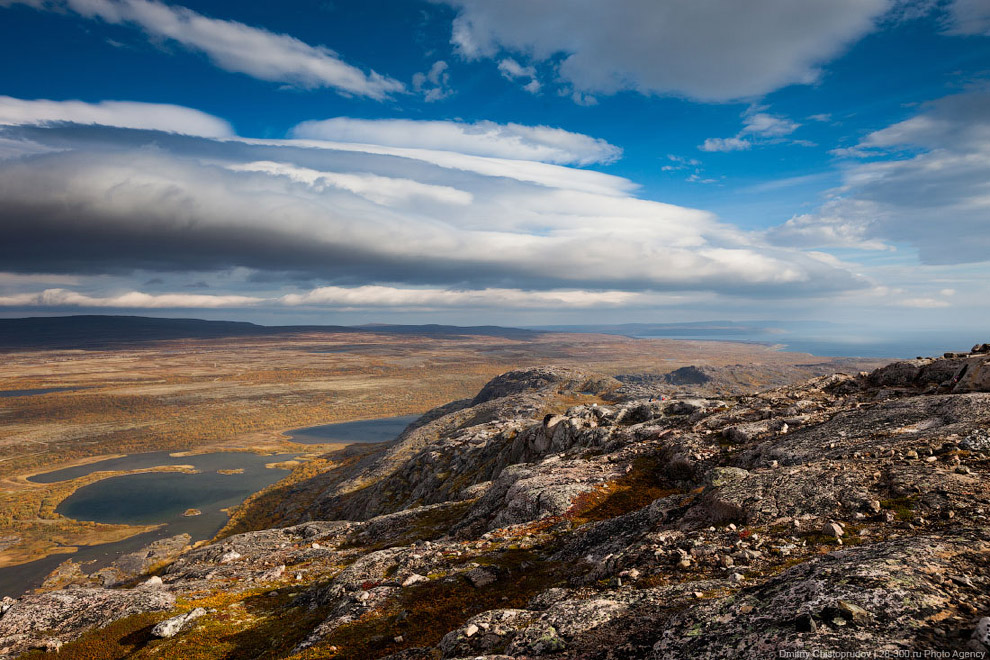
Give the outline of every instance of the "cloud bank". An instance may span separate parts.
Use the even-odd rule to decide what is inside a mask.
[[[247,272],[249,276],[212,295],[93,292],[62,290],[8,290],[3,305],[115,307],[352,306],[401,305],[421,308],[465,306],[530,309],[628,305],[646,296],[723,294],[765,297],[814,296],[861,288],[867,284],[838,262],[812,252],[766,244],[760,235],[744,232],[703,211],[637,198],[629,180],[552,162],[614,158],[614,148],[600,140],[545,127],[486,124],[477,136],[462,125],[435,122],[407,125],[421,146],[415,148],[365,143],[383,124],[347,120],[309,125],[363,129],[332,134],[362,142],[212,138],[119,128],[57,124],[0,128],[0,140],[52,146],[52,151],[0,159],[0,261],[14,274],[69,274],[86,279],[91,288],[101,277],[155,279],[152,274]],[[313,283],[305,292],[261,292],[273,282]],[[498,157],[448,151],[457,146]],[[508,159],[513,153],[533,160]]]

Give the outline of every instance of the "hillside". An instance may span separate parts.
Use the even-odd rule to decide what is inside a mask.
[[[57,349],[101,349],[180,339],[203,339],[257,337],[319,333],[331,334],[342,333],[454,337],[459,336],[486,336],[524,339],[540,334],[536,331],[494,326],[466,327],[434,324],[418,325],[389,325],[385,324],[356,326],[310,325],[266,326],[246,322],[216,321],[194,319],[99,315],[76,315],[68,316],[0,319],[0,350]]]
[[[781,652],[987,652],[990,621],[990,345],[970,352],[890,364],[867,374],[820,376],[804,383],[736,396],[671,395],[670,384],[628,383],[582,370],[547,367],[510,372],[493,379],[477,395],[428,412],[393,443],[327,455],[321,469],[261,494],[241,507],[223,539],[178,553],[183,539],[152,556],[140,553],[95,576],[68,564],[50,590],[0,604],[0,648],[6,657],[59,650],[58,658],[190,658],[593,659],[775,657]],[[261,517],[278,519],[279,527],[246,531]]]

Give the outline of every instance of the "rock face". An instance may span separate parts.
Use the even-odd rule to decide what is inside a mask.
[[[105,626],[115,621],[135,614],[168,610],[176,604],[174,595],[160,591],[136,590],[114,590],[77,588],[41,594],[27,595],[17,600],[0,617],[0,654],[14,655],[32,648],[57,648],[89,629]]]
[[[319,657],[364,658],[545,658],[606,660],[777,657],[780,652],[949,652],[986,653],[990,631],[990,388],[985,381],[989,352],[979,351],[889,365],[868,374],[822,376],[804,383],[736,397],[675,396],[660,400],[605,376],[548,368],[509,373],[494,380],[474,398],[432,411],[384,450],[339,456],[334,470],[286,485],[268,512],[292,525],[237,534],[181,553],[155,579],[121,584],[132,589],[64,589],[0,604],[0,645],[9,656],[36,646],[74,653],[73,639],[84,629],[114,622],[117,637],[131,615],[159,611],[157,628],[138,616],[126,637],[147,657],[217,657]],[[199,636],[221,625],[235,628],[228,646],[213,648]]]

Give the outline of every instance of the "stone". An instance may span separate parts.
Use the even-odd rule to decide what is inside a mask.
[[[825,536],[840,539],[844,536],[845,532],[843,528],[840,524],[833,522],[829,522],[824,525],[822,532]]]
[[[283,563],[264,572],[258,577],[258,581],[265,582],[274,581],[279,579],[285,574],[286,567]]]
[[[851,602],[844,600],[838,600],[838,608],[841,615],[846,619],[857,625],[864,625],[870,622],[872,617],[868,611]]]
[[[154,589],[163,587],[163,579],[159,576],[153,576],[141,584],[141,588],[149,588]]]
[[[428,581],[428,577],[414,573],[404,579],[401,584],[402,587],[408,587],[416,584],[422,582]]]
[[[475,588],[482,588],[494,583],[497,579],[497,574],[491,570],[479,567],[471,570],[464,575]]]
[[[798,632],[802,632],[816,634],[818,631],[818,627],[814,618],[809,614],[806,613],[799,616],[795,621],[795,626]]]
[[[221,555],[217,563],[226,564],[238,560],[243,556],[241,554],[235,551],[230,551]]]
[[[105,590],[66,588],[16,601],[0,619],[0,648],[12,656],[49,639],[71,642],[81,631],[108,625],[124,612],[174,612],[175,596],[222,596],[254,590],[267,607],[325,613],[290,655],[330,654],[335,629],[383,612],[400,624],[372,642],[382,648],[409,635],[417,591],[473,591],[491,607],[449,626],[439,644],[392,653],[396,660],[415,658],[606,657],[669,659],[761,656],[779,650],[984,647],[977,620],[987,612],[985,556],[990,553],[989,500],[981,478],[952,474],[958,464],[982,475],[987,463],[982,447],[990,425],[990,392],[976,389],[960,394],[940,386],[971,358],[949,360],[925,359],[861,376],[834,376],[737,396],[675,416],[670,401],[650,401],[627,382],[557,369],[525,370],[495,381],[481,400],[452,403],[430,413],[391,444],[346,455],[358,460],[310,476],[267,504],[287,527],[248,532],[186,550],[160,569],[165,588]],[[260,618],[251,598],[219,615],[249,630]],[[292,584],[257,584],[286,566],[296,567]],[[599,494],[622,493],[586,519],[581,506],[599,503]],[[664,383],[646,394],[682,396]],[[721,434],[728,428],[740,430],[730,446]],[[904,460],[910,451],[939,461]],[[200,639],[195,625],[177,638]],[[856,523],[855,544],[841,522]],[[525,597],[516,603],[515,583],[526,587]],[[426,575],[436,576],[429,589],[417,587]],[[634,491],[613,490],[632,482]]]
[[[173,637],[180,632],[196,619],[206,615],[207,611],[204,608],[198,607],[190,611],[167,619],[157,624],[152,629],[150,634],[154,637],[163,639]]]
[[[990,650],[990,617],[982,617],[978,622],[972,635],[972,639],[982,645],[987,649]]]

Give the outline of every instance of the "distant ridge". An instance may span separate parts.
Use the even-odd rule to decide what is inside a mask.
[[[493,326],[479,326],[467,327],[431,324],[423,325],[391,325],[381,324],[358,326],[316,325],[265,326],[247,322],[202,320],[198,319],[103,315],[74,315],[55,317],[34,317],[10,319],[0,319],[0,350],[19,350],[43,348],[70,348],[97,349],[153,341],[234,337],[265,336],[319,332],[326,333],[346,333],[445,336],[451,337],[475,335],[528,339],[538,336],[539,331]]]

